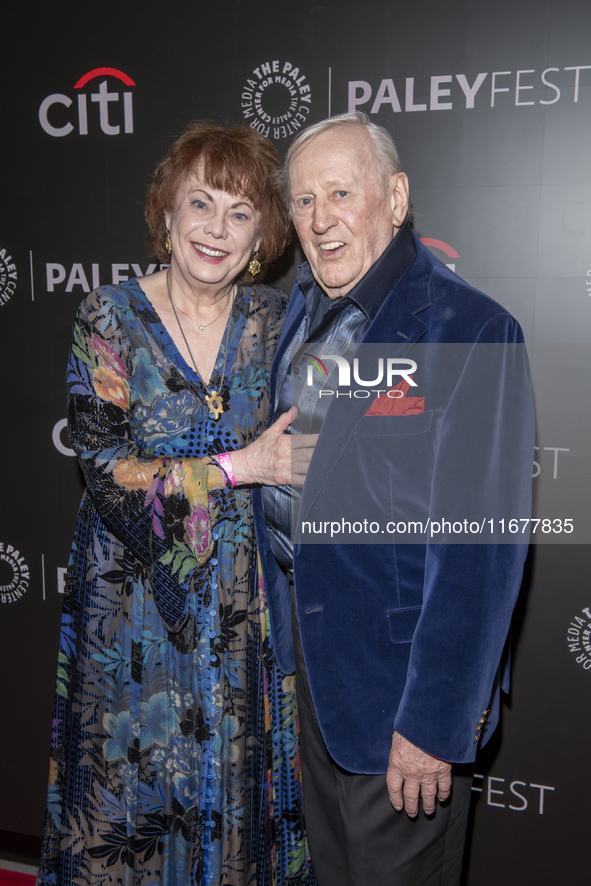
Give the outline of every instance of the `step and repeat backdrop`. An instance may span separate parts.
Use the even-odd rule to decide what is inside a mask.
[[[223,4],[105,1],[99,6],[34,1],[3,11],[2,216],[0,223],[0,375],[2,467],[0,489],[0,671],[2,675],[1,830],[36,836],[42,833],[63,580],[83,482],[66,431],[64,377],[71,326],[79,301],[95,286],[149,273],[160,267],[147,250],[143,203],[153,167],[187,121],[197,118],[240,120],[269,136],[282,156],[300,128],[330,115],[359,108],[393,133],[410,180],[416,231],[430,249],[456,272],[506,306],[521,321],[531,352],[539,422],[533,471],[538,527],[513,631],[513,680],[499,732],[478,757],[467,884],[554,884],[568,872],[574,883],[587,881],[590,806],[591,652],[590,459],[591,320],[591,7],[586,0],[425,0],[420,6],[399,2],[314,4],[297,0],[285,4],[231,0]],[[294,244],[273,270],[270,281],[289,291],[301,254]]]

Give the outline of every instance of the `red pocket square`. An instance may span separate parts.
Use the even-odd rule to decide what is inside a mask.
[[[424,413],[425,405],[425,397],[408,397],[407,393],[410,387],[409,382],[403,381],[394,387],[374,400],[366,413],[367,416],[373,415],[382,416],[386,415],[391,416],[396,415],[400,416]],[[393,392],[401,392],[401,394],[394,394]]]

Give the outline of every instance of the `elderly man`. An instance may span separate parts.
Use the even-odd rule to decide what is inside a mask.
[[[450,886],[460,879],[474,756],[480,739],[497,724],[499,688],[504,676],[501,659],[522,574],[525,545],[401,544],[306,543],[301,534],[292,543],[292,489],[264,489],[255,495],[255,511],[275,653],[286,674],[295,670],[300,722],[304,804],[310,852],[319,886]],[[344,411],[333,396],[297,400],[301,428],[321,431],[301,496],[300,519],[343,489],[354,499],[353,475],[362,473],[366,484],[387,488],[387,497],[413,499],[408,473],[409,453],[424,452],[424,462],[416,476],[416,501],[431,518],[438,489],[460,490],[464,473],[476,476],[483,500],[499,498],[498,488],[509,489],[507,506],[515,505],[517,518],[528,506],[533,448],[533,418],[527,366],[519,325],[502,307],[461,280],[424,248],[408,224],[408,182],[389,134],[358,112],[326,120],[301,133],[288,151],[286,171],[291,212],[307,261],[299,270],[272,373],[271,394],[277,415],[289,409],[299,373],[292,362],[303,351],[307,358],[346,345],[349,354],[370,343],[402,343],[404,356],[411,359],[425,344],[436,349],[410,363],[419,369],[388,393],[373,391],[374,402],[351,399]],[[479,397],[473,344],[509,346],[500,371],[486,372],[487,388]],[[436,348],[445,342],[459,343],[467,356],[453,359],[450,373],[440,372]],[[415,398],[406,411],[395,408],[412,384],[427,398]],[[478,452],[476,467],[468,465],[470,442]]]

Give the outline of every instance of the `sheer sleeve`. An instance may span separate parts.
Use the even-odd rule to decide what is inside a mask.
[[[220,519],[231,515],[235,503],[232,495],[221,494],[224,487],[231,486],[215,458],[172,458],[146,453],[142,441],[134,437],[132,407],[138,372],[144,373],[141,382],[145,389],[160,388],[172,397],[154,366],[138,360],[134,336],[135,315],[122,301],[122,291],[105,287],[92,293],[81,306],[74,326],[67,375],[69,437],[82,468],[89,495],[106,526],[143,565],[152,582],[155,601],[167,625],[174,630],[182,624],[188,587],[192,573],[208,562],[216,540],[215,523]]]

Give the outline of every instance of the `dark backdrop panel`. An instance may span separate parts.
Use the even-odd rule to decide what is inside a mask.
[[[62,581],[83,483],[65,433],[64,371],[73,316],[84,293],[96,285],[156,269],[146,249],[143,202],[152,169],[175,134],[193,117],[244,119],[269,135],[282,155],[300,126],[357,107],[393,132],[409,176],[418,232],[438,256],[517,315],[530,342],[588,343],[591,338],[591,55],[589,44],[591,9],[585,0],[451,0],[446,5],[427,0],[419,8],[394,2],[315,5],[297,0],[288,5],[235,0],[209,7],[184,0],[120,4],[106,0],[99,7],[35,2],[3,12],[3,212],[0,224],[0,337],[3,475],[0,490],[0,665],[4,677],[0,830],[40,835],[42,827]],[[589,831],[588,700],[591,677],[589,547],[555,545],[534,550],[514,632],[513,688],[501,731],[478,760],[468,884],[554,883],[566,868],[577,881],[585,881],[586,845],[581,835]],[[566,481],[583,491],[590,475],[588,441],[579,431],[580,386],[565,384],[555,391],[537,390],[540,405],[558,397],[564,422],[540,421],[535,484],[541,502]],[[270,276],[288,291],[302,254],[293,245]],[[564,349],[562,372],[577,372],[580,351]]]

